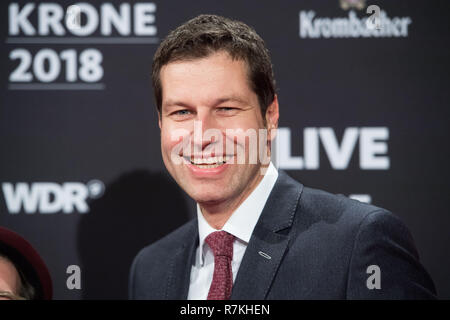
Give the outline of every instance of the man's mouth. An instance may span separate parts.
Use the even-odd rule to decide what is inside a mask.
[[[218,167],[224,164],[232,158],[232,156],[231,156],[225,155],[227,156],[219,156],[203,158],[194,157],[192,158],[184,158],[188,161],[193,165],[201,169],[205,169],[214,168]]]

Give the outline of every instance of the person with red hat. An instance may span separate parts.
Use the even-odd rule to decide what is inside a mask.
[[[51,276],[45,263],[38,253],[28,241],[18,234],[4,227],[0,227],[0,300],[51,300],[53,290]]]

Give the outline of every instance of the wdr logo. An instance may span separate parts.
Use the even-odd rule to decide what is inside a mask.
[[[45,214],[50,214],[60,212],[68,214],[73,212],[84,213],[90,212],[87,203],[87,198],[95,199],[100,197],[104,194],[105,187],[102,181],[96,180],[91,180],[86,184],[75,182],[66,182],[62,184],[47,182],[26,183],[22,182],[14,184],[8,182],[2,183],[2,188],[3,194],[7,208],[10,214],[18,214],[23,208],[23,212],[30,214],[38,213]]]

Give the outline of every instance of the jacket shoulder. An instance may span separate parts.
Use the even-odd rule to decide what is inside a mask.
[[[162,238],[151,244],[141,249],[134,259],[133,264],[137,264],[144,263],[154,264],[155,259],[164,259],[168,255],[170,255],[177,250],[184,244],[185,244],[186,240],[192,236],[192,232],[196,231],[197,221],[196,219],[192,219],[183,225],[173,231]]]
[[[435,299],[435,290],[434,283],[425,269],[420,262],[418,253],[411,235],[406,225],[397,215],[383,208],[351,199],[343,195],[335,194],[312,188],[304,187],[297,212],[298,225],[297,232],[304,235],[298,237],[299,243],[303,244],[302,249],[313,246],[315,255],[321,254],[332,259],[334,268],[340,271],[341,278],[335,277],[341,288],[340,296],[349,299]],[[375,264],[383,273],[383,290],[368,290],[366,281],[368,277],[367,268]]]
[[[341,227],[358,227],[366,217],[376,212],[382,212],[388,215],[394,215],[386,209],[373,205],[355,200],[341,194],[333,194],[322,190],[306,187],[304,187],[300,201],[299,208],[301,211],[301,215],[315,221],[322,221],[330,223],[332,222],[341,225]]]
[[[129,279],[129,299],[159,299],[163,293],[167,274],[167,262],[174,253],[181,249],[186,242],[193,237],[197,229],[197,219],[192,219],[183,225],[157,241],[141,249],[134,259],[130,270]]]

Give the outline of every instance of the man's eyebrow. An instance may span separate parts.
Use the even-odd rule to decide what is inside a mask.
[[[188,107],[192,107],[189,104],[181,101],[175,100],[169,100],[163,103],[163,107],[173,107],[177,106]]]
[[[241,96],[236,96],[232,95],[234,96],[229,96],[217,99],[215,104],[213,105],[217,105],[226,102],[230,101],[235,102],[246,104],[249,102],[245,99],[240,97]]]
[[[232,102],[236,102],[245,104],[249,103],[246,100],[238,96],[233,95],[231,96],[227,96],[215,99],[212,103],[213,107],[214,106],[227,102],[231,101]],[[169,99],[163,103],[163,106],[168,107],[177,106],[186,107],[188,108],[193,107],[188,103],[184,102],[180,100],[171,100]]]

